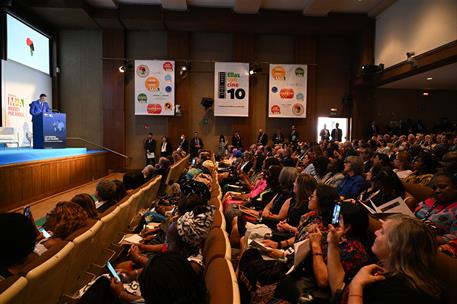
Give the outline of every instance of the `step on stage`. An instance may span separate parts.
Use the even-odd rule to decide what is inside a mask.
[[[88,150],[85,148],[75,148],[53,149],[10,148],[0,149],[0,194],[0,212],[4,212],[36,201],[49,196],[77,186],[101,177],[107,175],[107,171],[106,160],[107,152],[99,150]]]

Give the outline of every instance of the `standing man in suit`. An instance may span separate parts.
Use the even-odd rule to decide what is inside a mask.
[[[241,138],[240,133],[239,135],[239,131],[235,131],[232,137],[232,139],[231,141],[233,146],[238,149],[242,147]]]
[[[180,139],[179,143],[178,148],[180,148],[188,154],[189,152],[189,143],[185,135],[183,133],[180,138]]]
[[[319,136],[320,134],[321,141],[328,140],[330,139],[330,133],[328,129],[327,128],[326,124],[324,124],[322,131],[321,129]]]
[[[339,129],[339,123],[336,123],[335,126],[335,130],[334,128],[331,132],[332,141],[336,141],[341,142],[342,140],[342,131],[343,130]]]
[[[35,142],[36,144],[39,139],[38,138],[38,126],[37,121],[39,114],[44,113],[52,112],[47,102],[46,103],[47,98],[46,94],[40,94],[40,98],[38,100],[32,101],[29,106],[30,108],[29,112],[32,116],[33,134],[33,142],[35,147]]]
[[[198,151],[204,147],[202,139],[198,136],[198,132],[194,132],[194,136],[191,140],[190,143],[190,150],[191,158],[192,158],[198,155]]]
[[[289,143],[293,144],[294,145],[298,143],[299,138],[298,131],[296,129],[295,125],[293,125],[292,124],[291,129],[289,136]]]
[[[165,136],[163,136],[162,139],[160,152],[160,156],[163,157],[171,157],[172,153],[172,147],[170,143],[168,142],[168,138]]]
[[[275,145],[284,143],[284,137],[280,128],[278,128],[276,133],[274,134],[272,138],[274,146]]]
[[[257,145],[261,145],[266,146],[268,142],[268,135],[262,130],[264,129],[259,129],[259,131],[257,139]]]
[[[155,156],[156,148],[156,142],[153,138],[153,134],[152,133],[148,133],[148,136],[144,143],[144,148],[146,159],[146,165],[155,165],[155,160],[156,160]]]

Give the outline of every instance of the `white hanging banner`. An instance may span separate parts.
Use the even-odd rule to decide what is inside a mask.
[[[249,63],[215,62],[214,87],[214,116],[249,117]]]
[[[306,118],[307,81],[307,65],[285,64],[270,64],[269,91],[269,117],[278,118]]]
[[[175,98],[174,94],[175,88],[175,62],[169,60],[165,61],[155,60],[135,60],[135,94],[134,98],[135,106],[135,115],[174,116]]]

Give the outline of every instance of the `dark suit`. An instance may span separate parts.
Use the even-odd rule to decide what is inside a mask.
[[[290,133],[289,138],[289,142],[292,143],[297,143],[299,138],[298,132],[296,130],[292,130]]]
[[[195,137],[190,140],[190,151],[191,157],[194,157],[198,155],[198,150],[202,149],[204,147],[202,139],[198,137],[199,138],[195,138]],[[199,145],[199,147],[197,147],[197,142]]]
[[[257,144],[259,144],[265,146],[267,145],[268,141],[268,135],[266,133],[262,133],[258,135],[257,140]]]
[[[231,141],[233,146],[237,148],[238,148],[242,147],[241,138],[238,134],[238,136],[234,135],[233,137],[232,135],[232,139]]]
[[[179,145],[178,148],[180,148],[187,153],[189,153],[189,143],[187,139],[180,139]]]
[[[29,112],[32,116],[33,137],[33,141],[34,145],[38,142],[38,126],[36,122],[37,119],[40,113],[45,113],[52,112],[47,102],[41,102],[40,100],[36,100],[29,104],[30,110],[29,108]]]
[[[155,155],[156,151],[156,141],[153,139],[147,139],[144,144],[144,149],[146,157],[146,165],[152,164],[150,165],[155,165],[156,157],[147,159],[147,152],[153,152]]]
[[[166,144],[165,149],[166,150],[162,151],[163,143],[164,145],[163,141],[160,145],[160,156],[163,157],[168,157],[172,155],[172,147],[170,143],[168,142],[165,143]]]
[[[332,141],[336,141],[341,142],[342,140],[342,130],[338,128],[337,130],[336,128],[331,131],[331,133]]]
[[[273,140],[273,144],[282,144],[284,141],[284,137],[282,133],[276,134],[278,133],[274,134],[272,138]]]

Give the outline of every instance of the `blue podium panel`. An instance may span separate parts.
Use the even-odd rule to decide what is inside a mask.
[[[66,113],[56,113],[50,112],[48,113],[41,113],[35,116],[33,120],[34,132],[34,142],[33,147],[34,149],[53,148],[66,148]]]

